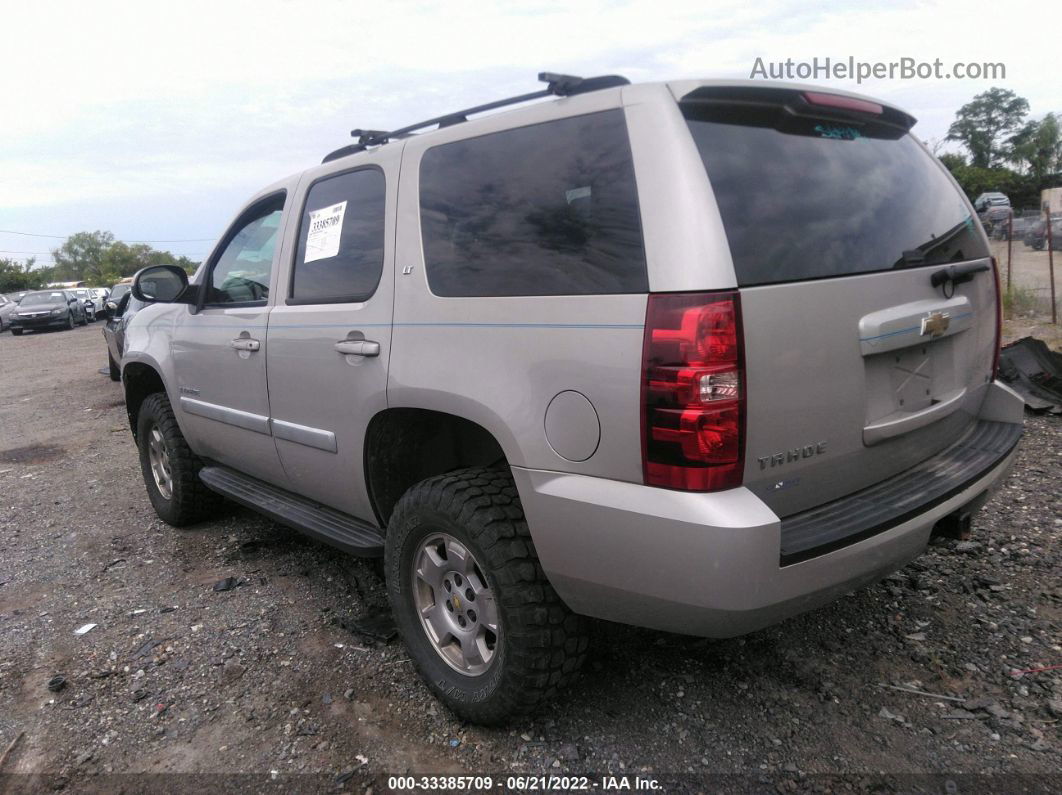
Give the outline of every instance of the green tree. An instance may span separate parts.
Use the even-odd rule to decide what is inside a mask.
[[[1029,102],[1008,89],[993,88],[975,96],[972,101],[962,106],[956,114],[956,118],[949,128],[947,139],[962,143],[971,155],[971,166],[979,168],[991,168],[1006,157],[1007,153],[1003,145],[1004,136],[1018,130],[1029,110]]]
[[[1062,170],[1062,130],[1055,114],[1049,112],[1041,121],[1028,121],[1010,140],[1012,161],[1025,168],[1037,184],[1044,183],[1049,175]]]
[[[106,252],[114,242],[113,233],[98,231],[92,232],[80,232],[70,236],[59,248],[52,251],[55,279],[61,281],[83,280],[93,285],[103,285],[105,280],[103,269]]]
[[[34,269],[35,259],[30,257],[24,264],[17,261],[5,258],[0,258],[0,293],[10,293],[41,288],[45,282],[44,275],[41,270]]]
[[[954,153],[943,153],[938,157],[942,164],[954,174],[956,169],[966,167],[966,160],[962,155]]]
[[[53,279],[59,281],[83,280],[92,286],[109,286],[123,278],[131,276],[144,267],[161,264],[177,265],[192,273],[199,264],[185,257],[178,257],[167,251],[156,250],[146,243],[130,244],[116,240],[111,232],[79,232],[69,237],[60,247],[52,252],[55,263]]]

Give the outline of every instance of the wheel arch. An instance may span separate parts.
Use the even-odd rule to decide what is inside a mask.
[[[367,427],[364,446],[364,468],[367,490],[380,527],[386,527],[397,502],[410,487],[426,478],[469,467],[508,466],[509,460],[495,435],[479,423],[456,415],[429,409],[402,407],[382,410],[374,416]]]
[[[137,438],[137,425],[139,413],[144,400],[150,395],[159,392],[166,393],[165,384],[158,370],[151,364],[140,361],[133,361],[125,364],[122,368],[122,381],[125,394],[126,409],[133,438]]]

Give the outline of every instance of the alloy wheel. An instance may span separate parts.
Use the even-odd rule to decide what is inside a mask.
[[[501,629],[496,599],[483,571],[467,546],[449,534],[438,532],[425,537],[413,559],[412,582],[413,600],[423,628],[436,651],[449,666],[466,675],[478,676],[489,668],[498,653]]]

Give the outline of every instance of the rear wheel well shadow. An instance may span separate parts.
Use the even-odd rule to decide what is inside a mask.
[[[490,432],[476,423],[457,416],[430,410],[407,408],[393,408],[379,413],[371,421],[366,434],[364,466],[368,491],[380,526],[385,528],[396,503],[410,487],[426,478],[467,467],[505,466],[507,462],[502,448]]]

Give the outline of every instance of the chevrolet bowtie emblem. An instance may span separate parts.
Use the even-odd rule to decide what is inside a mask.
[[[938,337],[942,335],[948,329],[950,321],[950,315],[945,312],[934,312],[921,319],[921,335],[925,336]]]

